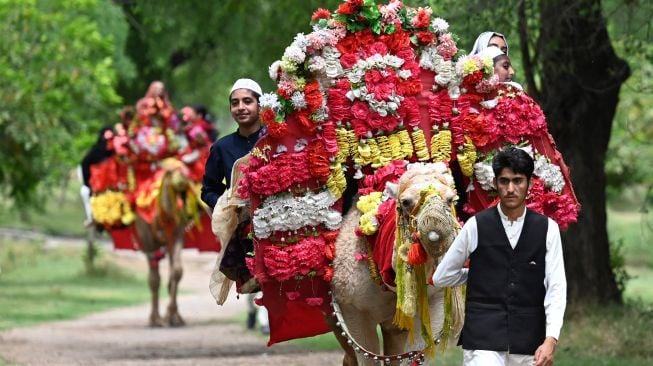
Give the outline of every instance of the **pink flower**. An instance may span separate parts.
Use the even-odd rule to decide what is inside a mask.
[[[364,253],[355,253],[354,256],[357,261],[366,261],[368,258],[368,254]]]
[[[368,116],[369,112],[369,109],[367,103],[361,101],[357,101],[355,102],[354,102],[351,108],[351,112],[354,118],[356,118],[362,120],[366,120]]]
[[[297,291],[290,291],[285,293],[288,300],[293,301],[299,298],[300,297],[300,293]]]

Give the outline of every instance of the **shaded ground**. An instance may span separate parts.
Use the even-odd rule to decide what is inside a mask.
[[[53,322],[38,326],[14,329],[0,332],[0,357],[11,364],[26,365],[282,365],[339,365],[342,357],[340,352],[319,352],[304,350],[295,346],[283,344],[266,347],[267,337],[259,333],[246,330],[239,317],[245,310],[244,298],[237,299],[233,295],[222,308],[216,305],[208,290],[208,280],[215,258],[215,254],[199,254],[188,250],[184,254],[184,277],[181,282],[182,294],[178,300],[180,311],[188,325],[181,328],[148,328],[149,304],[117,309],[87,316],[76,320]],[[142,254],[122,251],[111,254],[117,262],[134,270],[146,272],[146,264]],[[167,278],[167,263],[162,262],[162,275]],[[166,303],[165,298],[161,305],[162,314]]]

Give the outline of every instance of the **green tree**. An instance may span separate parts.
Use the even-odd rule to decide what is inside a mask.
[[[3,35],[0,39],[0,99],[4,102],[0,115],[0,189],[20,206],[36,202],[35,192],[38,185],[49,177],[55,177],[68,171],[80,158],[82,146],[74,144],[74,136],[94,134],[100,124],[107,121],[121,100],[114,88],[117,79],[115,37],[110,33],[123,23],[119,8],[108,2],[96,0],[0,0],[0,31]],[[129,61],[123,57],[119,66],[125,74],[129,73]]]

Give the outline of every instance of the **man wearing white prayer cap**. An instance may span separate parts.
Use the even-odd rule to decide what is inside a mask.
[[[231,87],[229,96],[231,116],[238,125],[237,131],[219,139],[213,145],[208,159],[206,163],[201,194],[201,199],[212,209],[216,204],[218,199],[230,185],[230,181],[233,164],[238,159],[246,155],[254,146],[264,131],[259,120],[259,98],[262,94],[262,89],[256,81],[248,78],[240,78]]]
[[[219,198],[230,186],[233,166],[238,159],[248,154],[265,131],[259,120],[259,98],[263,94],[260,85],[254,80],[247,78],[237,79],[230,90],[229,97],[231,116],[238,125],[237,130],[233,133],[223,137],[214,143],[206,163],[201,192],[201,198],[211,209],[215,208]],[[225,247],[223,256],[218,269],[230,280],[234,281],[243,293],[248,293],[248,316],[246,324],[248,329],[253,329],[258,321],[262,334],[269,334],[268,316],[266,309],[255,305],[253,292],[257,288],[243,289],[250,283],[257,284],[245,264],[246,253],[253,251],[252,240],[248,239],[244,229],[246,223],[241,223],[229,243],[220,243]]]
[[[506,37],[502,34],[496,32],[488,31],[482,33],[478,36],[470,53],[470,55],[474,55],[479,53],[486,49],[487,47],[494,46],[500,49],[504,54],[508,55],[508,45]]]

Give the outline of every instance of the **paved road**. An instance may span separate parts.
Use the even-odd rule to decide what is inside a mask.
[[[245,307],[244,300],[231,297],[223,307],[217,306],[208,291],[208,281],[215,255],[185,251],[184,256],[184,277],[181,283],[183,295],[179,299],[180,311],[188,326],[180,328],[151,328],[147,326],[149,304],[111,310],[83,317],[75,320],[54,322],[43,325],[16,329],[0,332],[0,357],[11,364],[26,365],[109,365],[113,366],[142,365],[284,365],[338,365],[341,361],[341,353],[308,351],[292,345],[282,344],[266,347],[267,338],[259,333],[246,330],[240,319]],[[120,251],[110,255],[120,264],[139,271],[145,271],[145,261],[139,253]],[[166,277],[167,265],[162,260],[162,274]],[[55,241],[53,245],[61,245]]]

